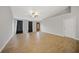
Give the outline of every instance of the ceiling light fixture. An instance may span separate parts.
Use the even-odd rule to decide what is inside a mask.
[[[39,21],[39,14],[40,14],[37,10],[33,10],[32,9],[31,14],[35,21]]]
[[[37,17],[38,17],[40,13],[39,13],[37,9],[33,9],[31,12],[32,17],[36,18]]]

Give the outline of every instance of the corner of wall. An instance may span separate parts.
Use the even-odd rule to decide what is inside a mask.
[[[9,38],[8,40],[7,38],[7,40],[0,50],[1,53],[2,51],[5,47],[7,44],[11,39],[14,35],[13,33]]]

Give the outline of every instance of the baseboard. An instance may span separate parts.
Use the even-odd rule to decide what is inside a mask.
[[[47,32],[44,33],[48,33],[54,35],[65,37],[64,36],[63,34],[59,34]]]
[[[10,36],[9,39],[8,39],[0,50],[1,53],[4,48],[14,35],[14,34]]]
[[[64,37],[72,38],[76,40],[79,40],[79,38],[74,37],[66,36],[62,34],[58,34],[46,32],[47,33],[59,36]]]

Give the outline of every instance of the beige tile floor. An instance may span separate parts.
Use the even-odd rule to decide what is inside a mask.
[[[6,46],[3,50],[2,52],[7,53],[28,53],[26,52],[31,53],[42,53],[40,52],[45,53],[60,53],[58,52],[63,53],[68,53],[75,52],[79,52],[78,49],[79,51],[78,46],[79,48],[78,44],[79,45],[78,41],[75,40],[71,38],[63,37],[59,36],[46,33],[42,32],[34,32],[32,33],[22,34],[18,34],[13,37]]]

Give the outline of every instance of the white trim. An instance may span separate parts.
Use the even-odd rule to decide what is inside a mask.
[[[5,43],[0,50],[1,53],[4,48],[14,35],[15,34],[11,35],[7,41]]]
[[[44,33],[47,33],[55,35],[64,37],[64,35],[63,34],[59,34],[47,32]]]
[[[44,33],[47,33],[59,36],[64,37],[71,38],[77,40],[79,40],[79,38],[74,37],[66,36],[63,34],[58,34],[46,32]]]
[[[76,40],[79,40],[79,38],[74,37],[64,36],[65,37],[72,38]]]
[[[69,38],[76,39],[74,40],[79,40],[79,38],[67,36],[59,34],[53,34],[56,35]]]

